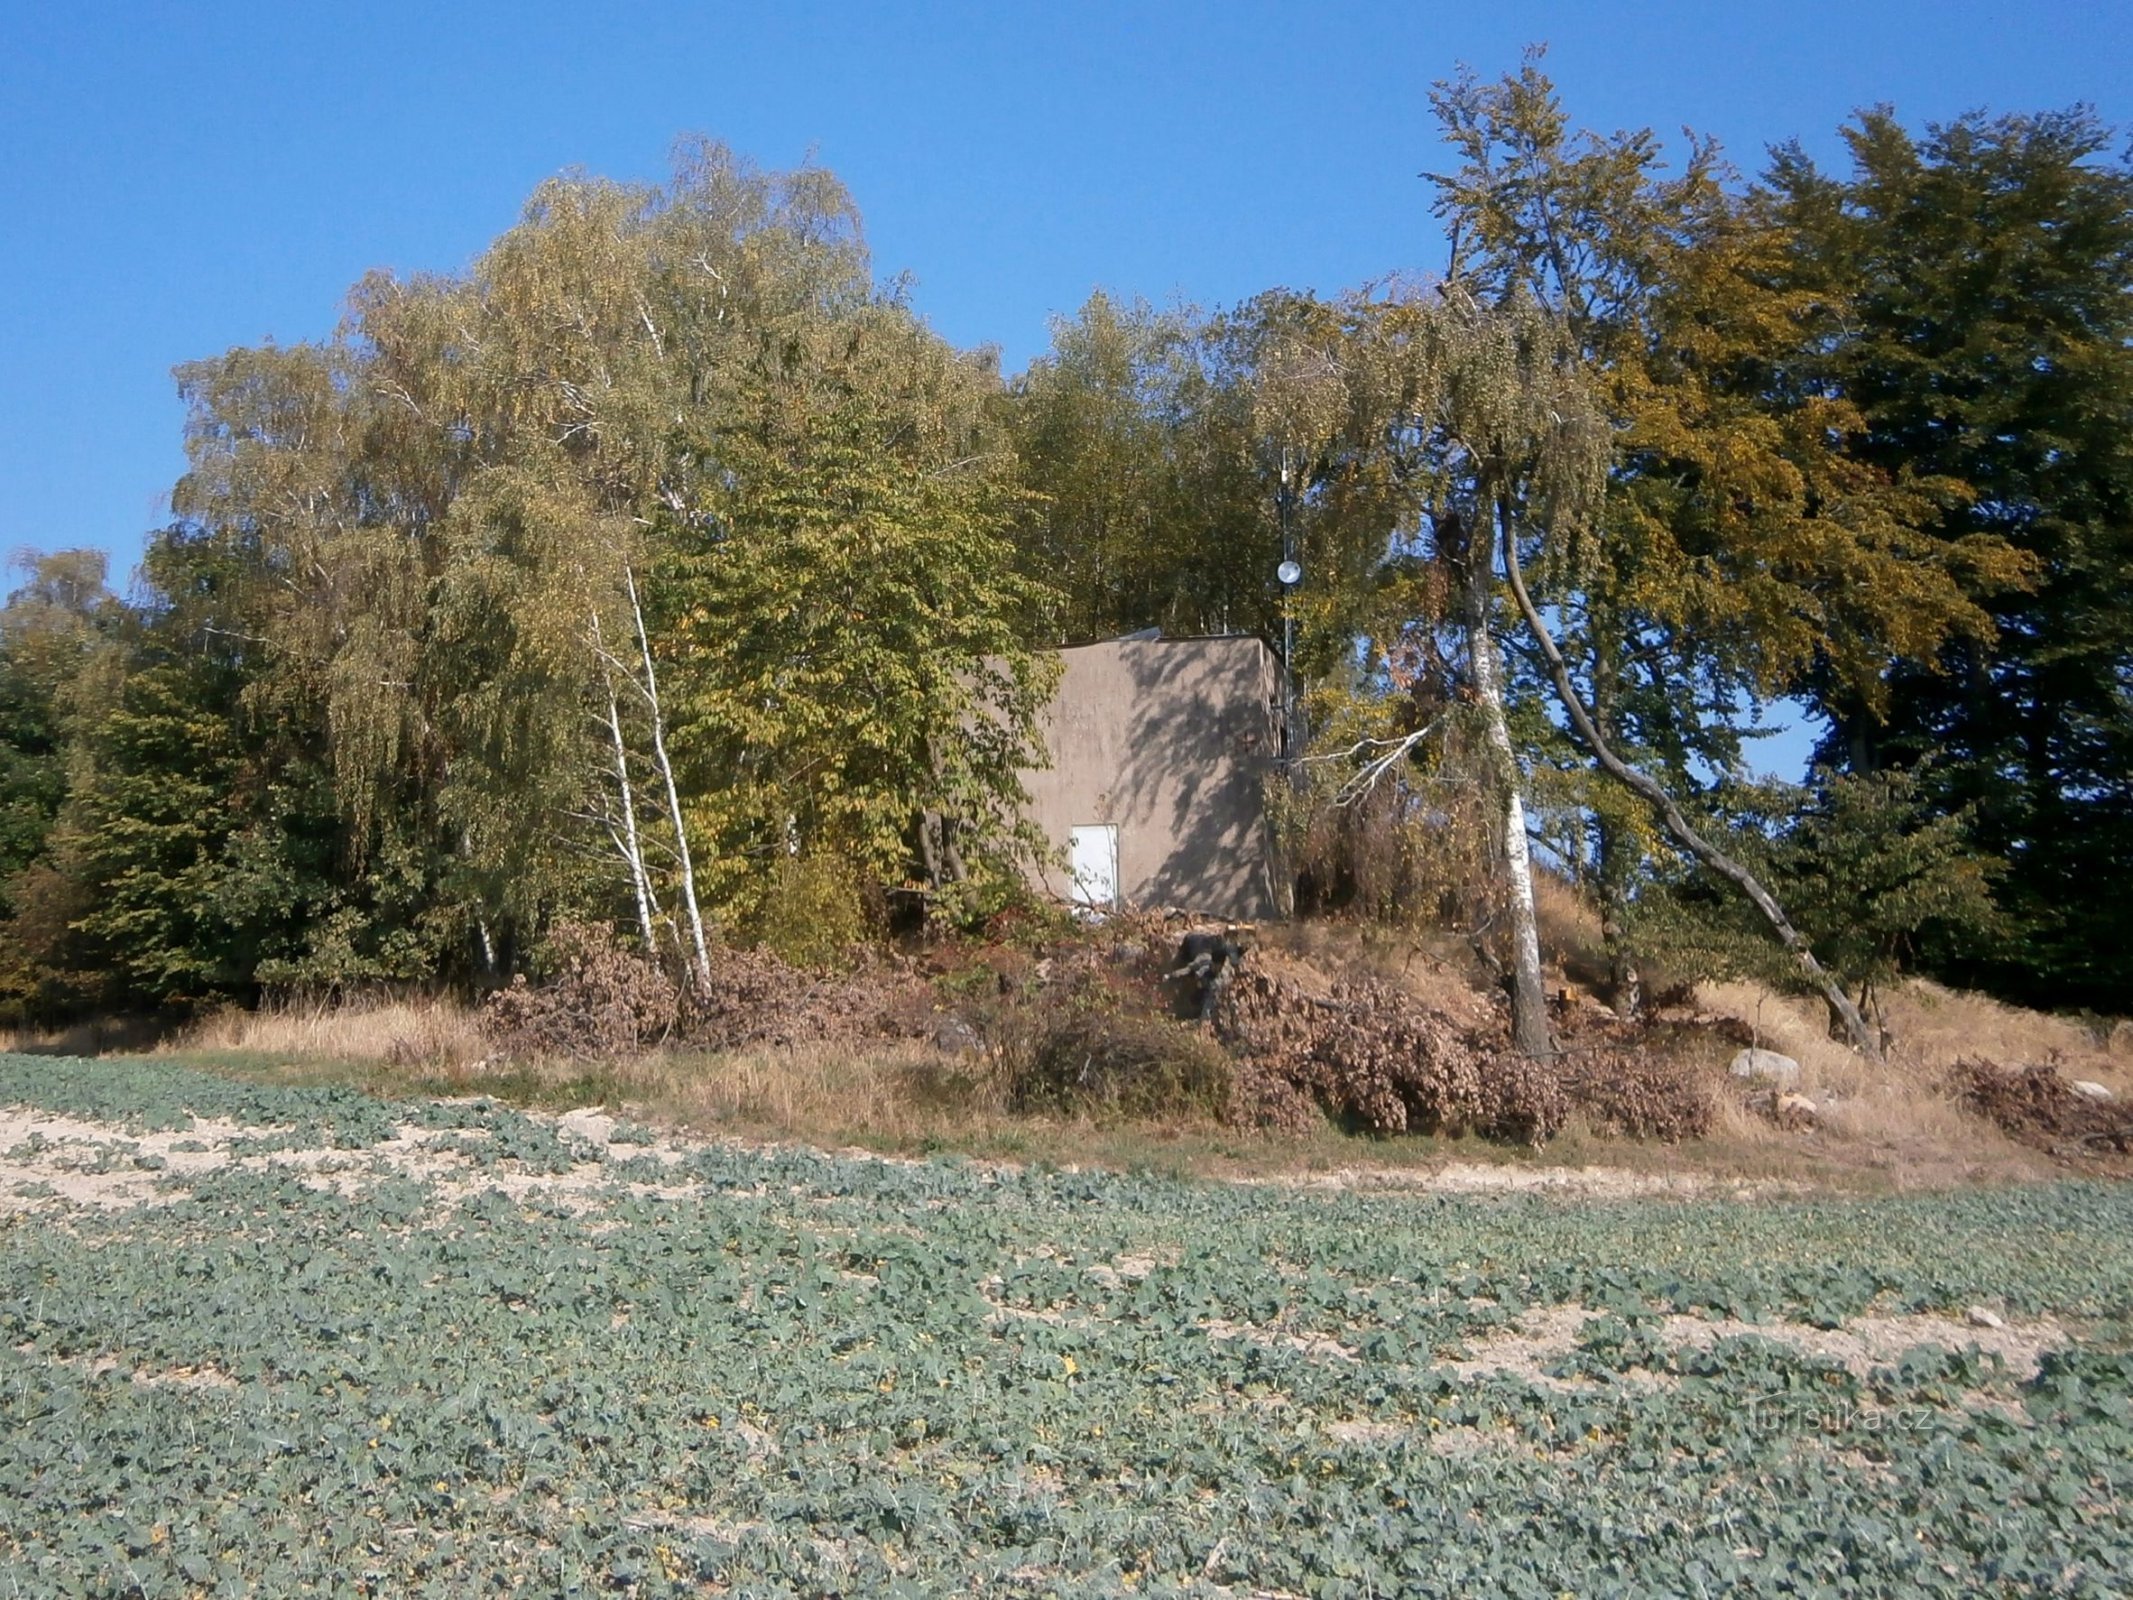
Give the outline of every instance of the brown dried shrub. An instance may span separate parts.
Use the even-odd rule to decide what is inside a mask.
[[[1601,1049],[1568,1055],[1559,1063],[1562,1082],[1570,1101],[1598,1131],[1633,1138],[1649,1138],[1671,1143],[1708,1134],[1718,1108],[1708,1076],[1682,1060],[1646,1051]]]
[[[589,924],[559,923],[544,943],[533,983],[522,976],[483,1004],[481,1028],[496,1050],[507,1055],[606,1057],[635,1055],[670,1040],[712,1050],[912,1038],[922,1033],[928,1010],[921,985],[907,973],[882,963],[835,976],[810,973],[765,950],[711,949],[709,984],[682,986],[659,966],[621,945],[609,929]]]
[[[481,1010],[481,1030],[501,1053],[518,1056],[614,1057],[638,1054],[668,1038],[680,1018],[677,985],[655,964],[620,946],[610,930],[591,923],[559,923],[545,939],[538,967],[543,981],[534,985],[522,974],[509,987],[490,995]]]
[[[1302,1135],[1325,1127],[1326,1115],[1312,1096],[1272,1070],[1264,1061],[1246,1057],[1234,1066],[1230,1118],[1239,1125],[1291,1136]]]
[[[1484,1137],[1539,1148],[1564,1125],[1571,1105],[1556,1065],[1503,1050],[1481,1056],[1481,1084],[1476,1108],[1466,1125]]]
[[[2094,1101],[2076,1092],[2051,1064],[2037,1064],[2008,1070],[1982,1058],[1964,1058],[1956,1062],[1950,1077],[1950,1089],[1965,1106],[2017,1140],[2055,1154],[2133,1154],[2133,1109]]]
[[[1549,1067],[1506,1052],[1475,1051],[1457,1028],[1392,986],[1370,980],[1342,980],[1316,996],[1296,982],[1247,965],[1226,988],[1216,1009],[1216,1033],[1240,1059],[1237,1111],[1265,1125],[1293,1129],[1309,1123],[1305,1107],[1378,1133],[1441,1132],[1539,1144],[1560,1128],[1569,1108],[1562,1087]]]
[[[813,974],[764,949],[738,950],[720,946],[711,952],[709,985],[689,988],[683,998],[679,1032],[690,1043],[714,1051],[766,1045],[789,1047],[826,1043],[913,1038],[922,1033],[928,1009],[922,983],[902,968],[884,963],[836,974]]]

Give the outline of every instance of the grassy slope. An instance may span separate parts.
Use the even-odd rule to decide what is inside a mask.
[[[1568,1205],[1530,1198],[1403,1198],[718,1147],[573,1146],[550,1124],[495,1105],[384,1104],[342,1088],[264,1087],[148,1062],[96,1063],[0,1057],[0,1100],[123,1126],[93,1164],[147,1167],[170,1204],[100,1214],[48,1201],[0,1222],[0,1563],[18,1593],[470,1593],[491,1581],[553,1592],[944,1593],[2125,1593],[2132,1585],[2133,1189],[2075,1184],[1930,1197]],[[1814,1345],[1986,1301],[2019,1329],[2072,1331],[2033,1379],[1977,1353],[1889,1345],[1878,1374],[1854,1372]],[[192,1114],[271,1128],[242,1165],[176,1178],[125,1143],[189,1128]],[[1513,1329],[1553,1315],[1569,1336],[1492,1372],[1455,1362],[1520,1347]],[[381,1146],[407,1121],[444,1146],[436,1172],[393,1166]],[[297,1147],[336,1147],[324,1188],[273,1162]],[[1754,1322],[1699,1350],[1665,1316]]]

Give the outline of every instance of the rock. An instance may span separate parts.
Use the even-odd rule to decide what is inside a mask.
[[[945,1015],[936,1020],[932,1035],[934,1047],[949,1055],[982,1054],[984,1049],[984,1040],[976,1028],[959,1016]]]
[[[2108,1103],[2116,1100],[2116,1095],[2107,1086],[2092,1080],[2075,1080],[2069,1085],[2073,1092],[2097,1103]]]
[[[1780,1126],[1795,1131],[1805,1131],[1816,1126],[1819,1112],[1814,1101],[1796,1092],[1785,1092],[1778,1095],[1773,1114]]]
[[[1966,1319],[1970,1325],[1984,1329],[1997,1330],[2005,1327],[2004,1318],[1984,1306],[1971,1306],[1965,1311]]]
[[[1732,1077],[1741,1080],[1774,1084],[1781,1088],[1790,1088],[1798,1083],[1801,1073],[1800,1064],[1794,1059],[1776,1052],[1757,1048],[1742,1049],[1734,1058],[1729,1069]]]
[[[601,1112],[598,1107],[585,1107],[568,1112],[558,1119],[559,1130],[603,1146],[610,1141],[616,1127],[616,1119]]]

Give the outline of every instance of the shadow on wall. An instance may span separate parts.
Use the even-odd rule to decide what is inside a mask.
[[[1256,638],[1229,639],[1138,642],[1120,646],[1120,663],[1130,692],[1110,797],[1121,831],[1122,874],[1128,896],[1139,904],[1171,906],[1250,919],[1281,914],[1267,811],[1266,785],[1276,759],[1273,660]]]

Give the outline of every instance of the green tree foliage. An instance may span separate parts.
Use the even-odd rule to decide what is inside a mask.
[[[685,446],[702,493],[658,518],[660,630],[673,664],[672,728],[692,821],[714,853],[709,880],[721,901],[749,905],[781,857],[802,852],[827,856],[877,883],[905,880],[913,817],[930,810],[953,818],[964,842],[1011,844],[1019,834],[1017,767],[1026,760],[1049,679],[1020,641],[1041,624],[1047,592],[1018,575],[1006,532],[1014,515],[1013,460],[986,420],[990,367],[954,355],[894,302],[879,302],[837,322],[763,341],[735,377],[737,403]]]
[[[1766,179],[1766,201],[1787,231],[1790,278],[1832,306],[1808,380],[1841,391],[1864,420],[1857,448],[1865,460],[1959,481],[1968,492],[1944,504],[1930,532],[1951,547],[2001,542],[2028,557],[2034,581],[2022,587],[1968,585],[1992,626],[1950,637],[1930,660],[1898,664],[1872,697],[1840,679],[1820,685],[1819,702],[1834,726],[1825,754],[1862,774],[1934,756],[1931,785],[1948,813],[1974,808],[1980,842],[2008,863],[1998,893],[2012,936],[1998,947],[1951,952],[1942,971],[2028,1000],[2118,1007],[2133,990],[2133,921],[2120,887],[2133,868],[2133,459],[2133,163],[2109,153],[2114,135],[2085,110],[1995,119],[1976,114],[1914,136],[1881,108],[1846,128],[1850,172],[1827,174],[1795,147],[1780,150]]]
[[[1332,299],[1273,289],[1224,312],[1160,311],[1096,294],[1074,318],[1054,321],[1052,349],[1014,384],[1006,412],[1030,501],[1019,528],[1026,569],[1060,591],[1055,637],[1078,642],[1158,625],[1170,634],[1256,633],[1279,645],[1285,603],[1299,625],[1298,655],[1313,674],[1336,671],[1386,574],[1388,557],[1402,523],[1411,523],[1417,494],[1380,431],[1391,422],[1359,359],[1380,313],[1378,298],[1361,292]],[[1299,558],[1303,585],[1286,596],[1274,573],[1286,549]]]
[[[79,906],[79,889],[54,862],[55,829],[69,792],[75,738],[103,674],[108,648],[125,619],[125,609],[105,586],[106,559],[100,551],[75,550],[21,557],[24,580],[0,611],[0,1015],[12,1020],[45,1017],[65,1008],[75,991],[66,974],[66,952]]]
[[[52,825],[66,793],[66,756],[68,727],[79,684],[95,652],[120,619],[122,609],[105,585],[106,559],[98,550],[74,550],[23,557],[25,582],[10,594],[0,614],[0,916],[14,908],[7,884],[45,856]]]
[[[1931,768],[1858,775],[1826,774],[1808,804],[1799,811],[1775,855],[1775,875],[1802,917],[1804,929],[1849,981],[1862,1007],[1933,945],[1942,947],[1988,938],[1997,924],[1990,883],[2000,864],[1980,853],[1971,840],[1970,816],[1939,810],[1926,782]]]
[[[1950,949],[1998,939],[2003,931],[1991,888],[2003,865],[1976,848],[1969,814],[1944,810],[1928,767],[1857,775],[1821,768],[1807,788],[1779,783],[1731,785],[1725,795],[1730,837],[1794,912],[1801,929],[1841,975],[1861,1010],[1878,1016],[1877,995],[1903,973],[1936,966]],[[1640,932],[1676,977],[1751,975],[1781,986],[1798,987],[1798,979],[1740,903],[1679,872],[1662,868],[1637,907]]]
[[[1649,131],[1605,137],[1572,133],[1552,85],[1533,59],[1496,84],[1466,77],[1440,87],[1435,104],[1461,164],[1436,182],[1455,245],[1453,272],[1486,298],[1531,295],[1561,318],[1603,394],[1615,431],[1606,504],[1585,531],[1530,520],[1513,532],[1532,539],[1578,695],[1600,737],[1696,810],[1721,809],[1707,785],[1736,775],[1746,715],[1771,698],[1840,682],[1862,707],[1884,706],[1888,675],[1904,662],[1928,668],[1945,647],[1989,639],[1992,623],[1977,598],[2021,582],[2027,569],[2017,548],[1990,533],[1946,528],[1939,518],[1963,493],[1961,484],[1867,450],[1865,417],[1844,391],[1812,381],[1827,329],[1828,299],[1787,280],[1789,235],[1767,206],[1740,191],[1712,145],[1692,141],[1680,171],[1669,173]],[[1634,991],[1629,904],[1656,851],[1650,826],[1605,779],[1583,785],[1617,984]]]
[[[1061,598],[1055,626],[1062,642],[1081,642],[1156,625],[1177,633],[1201,632],[1213,621],[1194,576],[1195,559],[1209,544],[1208,510],[1191,493],[1195,410],[1206,389],[1196,356],[1201,322],[1187,311],[1160,312],[1141,302],[1122,304],[1099,292],[1073,317],[1053,320],[1051,349],[1018,378],[1005,410],[1024,481],[1034,490],[1018,521],[1025,568],[1052,583]]]
[[[190,468],[172,497],[180,522],[150,548],[147,596],[73,755],[81,774],[53,832],[50,925],[124,997],[178,1001],[265,983],[317,985],[503,975],[532,930],[562,912],[643,910],[643,931],[695,904],[694,853],[714,909],[744,921],[785,851],[819,851],[875,883],[906,877],[905,835],[921,809],[952,812],[969,860],[1013,846],[1013,802],[1043,682],[1026,645],[1046,596],[1014,571],[1012,469],[989,415],[999,382],[988,361],[958,356],[871,277],[855,211],[828,173],[765,174],[710,144],[690,144],[658,189],[570,176],[542,186],[516,225],[459,277],[364,280],[336,337],[319,345],[241,349],[181,369]],[[42,790],[26,798],[18,872],[56,802]],[[669,743],[686,779],[687,805],[665,785]],[[8,746],[27,757],[41,735],[25,721]]]
[[[1511,76],[1440,84],[1433,103],[1455,155],[1435,194],[1453,246],[1444,283],[1388,280],[1332,298],[1275,289],[1215,313],[1092,297],[1018,380],[941,340],[873,271],[852,199],[820,169],[768,174],[708,141],[683,145],[664,185],[557,177],[463,274],[364,279],[330,340],[235,350],[180,369],[189,465],[130,607],[82,552],[39,558],[0,613],[0,1007],[195,999],[264,985],[501,979],[557,917],[608,919],[701,969],[706,921],[828,960],[885,886],[916,882],[983,904],[1026,848],[1017,791],[1049,680],[1033,648],[1135,631],[1250,632],[1287,645],[1321,741],[1292,817],[1324,894],[1507,926],[1529,817],[1599,884],[1620,985],[1634,995],[1639,900],[1691,906],[1675,851],[1698,827],[1803,896],[1806,939],[1869,984],[1909,960],[2029,996],[2115,1005],[2129,988],[2127,913],[2109,891],[2133,864],[2133,443],[2133,173],[2087,114],[1962,121],[1915,138],[1880,111],[1851,128],[1852,172],[1836,178],[1788,148],[1753,188],[1696,140],[1673,169],[1652,134],[1579,135],[1536,59]],[[1744,743],[1773,699],[1806,696],[1830,719],[1841,776],[1773,816],[1742,781]],[[1525,1038],[1544,1043],[1531,938],[1509,951],[1528,972]],[[1487,884],[1428,884],[1489,862]]]
[[[2018,580],[2024,566],[1999,540],[1946,538],[1934,516],[1962,487],[1863,453],[1864,418],[1844,393],[1813,384],[1805,371],[1826,332],[1824,298],[1784,283],[1787,236],[1736,184],[1714,145],[1693,141],[1676,173],[1650,130],[1604,137],[1571,131],[1554,86],[1531,57],[1519,73],[1492,84],[1467,77],[1439,87],[1435,104],[1461,164],[1438,180],[1438,209],[1458,241],[1452,273],[1488,301],[1516,287],[1559,314],[1603,387],[1617,434],[1609,504],[1592,550],[1566,549],[1579,603],[1618,613],[1602,626],[1625,658],[1671,658],[1666,676],[1713,679],[1716,689],[1769,696],[1797,690],[1814,673],[1834,674],[1869,701],[1892,662],[1926,660],[1949,639],[1985,637],[1990,623],[1967,590]],[[1649,748],[1729,749],[1723,730],[1660,723]]]

